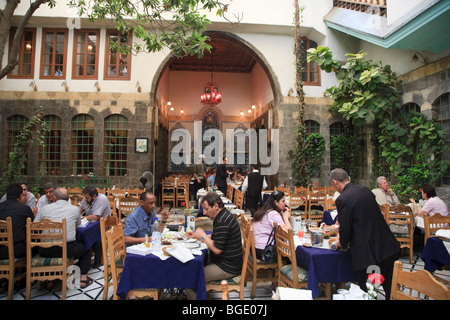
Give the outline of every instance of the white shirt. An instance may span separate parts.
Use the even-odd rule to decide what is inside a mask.
[[[244,194],[248,188],[248,175],[247,175],[244,180],[241,190]],[[267,185],[265,177],[264,176],[263,183],[263,189],[266,189],[268,185]],[[259,172],[258,170],[254,170],[251,172]]]

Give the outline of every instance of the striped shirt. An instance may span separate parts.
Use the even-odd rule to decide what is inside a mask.
[[[215,247],[223,251],[219,256],[211,252],[211,261],[219,266],[223,271],[234,274],[240,274],[242,270],[243,259],[242,252],[241,230],[238,221],[230,212],[223,208],[218,214],[214,220],[213,225],[213,230],[211,238],[214,242]]]

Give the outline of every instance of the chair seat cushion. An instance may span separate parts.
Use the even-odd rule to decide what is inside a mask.
[[[234,277],[226,279],[228,283],[228,285],[240,285],[241,277],[240,275]],[[207,283],[207,285],[221,285],[221,281],[224,279],[220,280],[214,280]]]
[[[4,260],[0,260],[0,265],[9,265],[9,259],[2,259]],[[14,260],[16,264],[21,261],[26,259],[23,257],[21,258],[15,258]]]
[[[321,210],[311,209],[310,214],[313,215],[323,215],[323,210]]]
[[[280,270],[281,273],[290,279],[293,280],[293,269],[291,264],[290,264],[283,266]],[[308,279],[308,271],[302,268],[297,266],[297,271],[299,282],[306,282]]]
[[[31,261],[31,266],[33,267],[46,266],[51,266],[62,265],[63,261],[62,257],[43,257],[38,254],[33,257]],[[67,258],[67,263],[71,262],[74,258]]]

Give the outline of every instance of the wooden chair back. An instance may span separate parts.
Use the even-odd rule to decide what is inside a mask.
[[[73,264],[73,259],[68,259],[67,252],[67,233],[66,220],[64,217],[61,222],[56,222],[46,218],[40,221],[34,222],[28,217],[26,227],[26,243],[27,247],[26,278],[26,299],[29,300],[31,295],[31,285],[34,280],[42,281],[45,280],[53,280],[58,279],[62,280],[62,301],[66,298],[67,269],[69,265]],[[47,248],[55,246],[60,247],[62,252],[61,258],[52,258],[49,264],[43,261],[49,258],[43,258],[38,255],[32,257],[32,250],[37,247]]]
[[[431,273],[426,270],[420,270],[416,272],[407,271],[403,271],[403,267],[402,262],[398,260],[395,262],[394,267],[390,300],[427,300],[431,299],[436,300],[450,300],[450,295],[449,288],[437,281]]]
[[[234,195],[235,200],[235,204],[238,209],[243,210],[244,197],[244,193],[241,191],[237,189],[235,191],[235,197]]]
[[[111,269],[111,275],[113,286],[113,299],[118,301],[119,297],[117,295],[118,282],[123,269],[118,267],[117,264],[118,261],[124,262],[126,257],[126,248],[124,236],[123,231],[123,224],[118,224],[112,226],[109,230],[105,232],[107,244],[107,247]]]
[[[111,195],[117,198],[121,197],[125,197],[126,195],[126,191],[128,191],[124,188],[115,188],[113,189],[108,189],[108,195]]]
[[[252,285],[251,298],[254,299],[256,292],[256,286],[258,282],[269,282],[267,281],[275,282],[277,279],[277,270],[278,266],[277,262],[271,263],[266,263],[261,261],[256,258],[256,250],[254,240],[254,236],[252,228],[252,218],[247,217],[243,214],[241,214],[241,228],[242,234],[244,241],[247,241],[249,246],[250,246],[248,263],[247,264],[247,278],[252,280]]]
[[[67,189],[71,198],[72,195],[79,195],[83,196],[83,189],[78,187],[68,187]]]
[[[335,187],[333,186],[327,186],[325,187],[326,193],[327,195],[333,197],[336,191]]]
[[[327,195],[325,199],[324,206],[324,211],[331,210],[337,210],[335,202],[332,198]]]
[[[309,197],[308,208],[308,219],[310,219],[313,221],[319,222],[322,220],[325,204],[326,195],[326,191],[324,190],[316,191],[318,190],[312,190]]]
[[[104,281],[103,300],[107,300],[108,291],[109,287],[114,285],[109,280],[111,273],[111,267],[109,262],[107,246],[106,232],[119,223],[116,215],[114,216],[106,216],[105,218],[101,217],[100,220],[101,242],[102,242],[102,252],[104,268]]]
[[[83,195],[75,194],[73,195],[71,195],[70,198],[71,204],[76,206],[79,207],[81,203],[81,202],[84,198],[84,196]]]
[[[443,216],[438,213],[433,214],[435,215],[430,216],[426,213],[423,217],[424,221],[424,234],[425,232],[424,240],[425,244],[429,237],[435,236],[436,231],[440,229],[450,229],[450,215],[448,216]]]
[[[112,195],[108,195],[107,197],[110,205],[111,211],[111,215],[117,218],[118,219],[117,201],[115,197]]]
[[[232,185],[228,184],[227,187],[227,192],[226,196],[229,200],[233,202],[233,195],[234,187]]]
[[[16,268],[21,268],[25,267],[25,258],[20,258],[16,259],[14,252],[14,243],[12,227],[12,222],[11,217],[7,217],[6,220],[0,220],[0,246],[4,246],[8,248],[8,259],[0,260],[0,279],[8,279],[8,287],[7,300],[13,300],[14,286],[15,282],[25,278],[25,273],[18,274],[17,276],[15,272]]]
[[[284,193],[286,197],[289,196],[290,196],[290,188],[288,187],[275,187],[274,190],[280,191]]]
[[[291,215],[297,216],[301,216],[302,219],[306,219],[307,215],[307,211],[308,203],[309,192],[306,188],[302,188],[305,190],[301,191],[295,192],[290,196],[290,201],[289,203],[291,211]]]
[[[132,188],[134,189],[129,188],[131,189],[127,189],[126,188],[127,196],[131,196],[139,199],[140,196],[145,190],[137,188]]]
[[[180,180],[177,182],[176,189],[176,193],[175,206],[178,207],[182,202],[186,202],[186,191],[189,199],[189,181],[185,180]]]
[[[106,188],[96,188],[99,195],[100,194],[106,194]]]
[[[131,196],[127,196],[123,197],[119,197],[119,215],[120,219],[125,218],[137,207],[140,205],[140,201],[136,198]]]
[[[299,289],[307,286],[307,281],[299,278],[299,270],[302,275],[303,274],[302,269],[297,266],[297,262],[295,250],[295,246],[293,238],[293,230],[286,230],[281,226],[276,226],[276,230],[275,234],[277,253],[278,275],[278,285],[282,287],[287,287]],[[283,257],[288,258],[291,263],[288,265],[283,265]]]
[[[403,204],[393,206],[389,206],[389,210],[385,218],[386,221],[397,240],[400,244],[400,248],[407,248],[409,251],[409,258],[411,265],[413,262],[413,242],[414,222],[414,218],[411,207]],[[397,231],[403,228],[406,231]]]
[[[166,202],[169,202],[173,205],[171,206],[175,206],[176,200],[176,193],[175,186],[174,182],[169,182],[163,181],[162,186],[162,196],[161,201],[164,206],[165,201]]]

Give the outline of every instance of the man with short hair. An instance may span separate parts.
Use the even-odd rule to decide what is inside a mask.
[[[35,214],[37,213],[36,202],[36,198],[34,194],[30,192],[29,192],[27,184],[24,182],[18,182],[21,186],[23,191],[23,195],[24,195],[21,199],[23,203],[27,205],[32,209],[34,215]],[[6,201],[7,197],[6,193],[0,200],[0,203]]]
[[[191,231],[187,233],[188,237],[203,241],[207,246],[210,253],[210,264],[206,265],[204,269],[206,283],[215,280],[221,280],[233,277],[240,274],[242,270],[243,259],[242,254],[242,247],[240,226],[236,218],[226,209],[219,195],[213,192],[208,192],[201,200],[202,205],[205,215],[213,221],[213,231],[211,235],[207,235],[203,229],[199,227],[193,232]],[[196,294],[192,289],[187,290],[188,299],[192,300],[196,299]]]
[[[379,205],[382,205],[388,203],[392,206],[393,205],[401,204],[398,198],[390,187],[387,180],[385,176],[379,176],[376,181],[378,188],[372,190],[373,194],[376,196],[376,200]]]
[[[105,217],[111,214],[111,209],[109,201],[106,195],[99,193],[95,187],[91,186],[86,186],[83,190],[83,194],[84,198],[80,204],[80,210],[86,217],[90,221],[98,221],[101,217]]]
[[[69,197],[69,193],[67,189],[63,188],[56,188],[52,193],[55,199],[55,201],[39,210],[34,221],[40,221],[46,218],[60,223],[66,217],[67,239],[67,256],[75,259],[79,259],[78,265],[79,265],[81,274],[80,279],[80,287],[85,288],[91,284],[92,284],[93,280],[86,276],[90,268],[91,253],[90,249],[85,250],[84,243],[76,241],[76,229],[81,223],[81,218],[79,208],[73,205],[68,201]],[[51,247],[49,248],[39,248],[39,254],[44,257],[61,257],[62,253],[59,247]]]
[[[24,203],[24,195],[22,186],[18,183],[14,183],[9,186],[6,193],[6,200],[0,204],[0,220],[6,220],[7,217],[11,217],[12,223],[14,246],[14,254],[16,258],[22,257],[26,257],[26,222],[28,218],[34,219],[34,215],[30,207]],[[8,259],[8,246],[0,246],[0,259]]]
[[[339,239],[337,244],[337,248],[349,248],[351,255],[353,268],[356,273],[358,283],[362,290],[367,291],[366,284],[368,277],[367,271],[373,272],[369,266],[376,266],[381,272],[385,280],[383,284],[384,290],[386,294],[386,300],[389,300],[391,287],[394,262],[398,259],[400,246],[386,222],[374,195],[369,188],[351,183],[347,172],[338,168],[331,171],[330,177],[333,185],[340,195],[335,201],[339,217]]]
[[[259,169],[257,164],[251,164],[252,172],[246,176],[242,185],[242,191],[244,194],[247,190],[247,198],[246,208],[250,210],[252,218],[258,207],[261,201],[261,194],[262,190],[267,188],[267,183],[264,176],[259,173]]]
[[[227,170],[226,166],[228,161],[227,157],[223,157],[223,162],[217,166],[216,173],[215,183],[220,191],[225,195],[227,194],[227,177],[232,173]]]
[[[124,233],[125,243],[129,245],[144,243],[146,234],[151,238],[152,228],[156,214],[155,210],[156,204],[156,198],[154,194],[145,190],[140,196],[140,205],[133,210],[127,217],[123,231]],[[164,229],[168,219],[169,213],[168,211],[162,211],[162,218],[159,222],[161,234]]]
[[[37,206],[39,212],[43,207],[56,201],[56,199],[54,196],[54,191],[57,187],[56,183],[50,182],[49,182],[44,185],[44,189],[45,195],[41,196],[38,201]],[[66,201],[70,202],[70,198]]]

